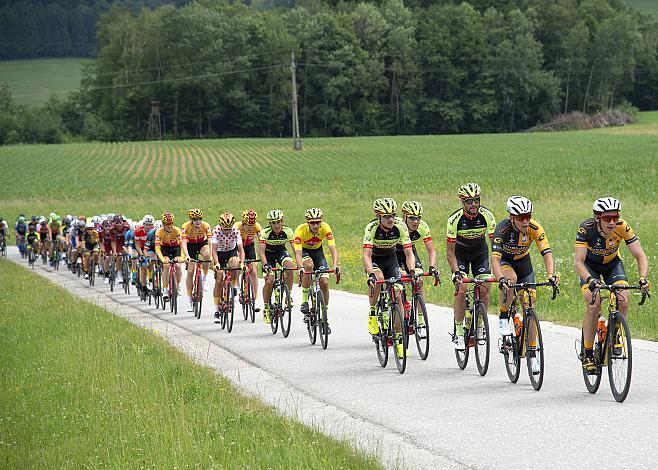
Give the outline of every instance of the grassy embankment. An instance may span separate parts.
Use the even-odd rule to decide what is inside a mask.
[[[291,420],[283,418],[257,400],[243,397],[224,379],[209,369],[197,365],[162,339],[142,330],[96,306],[83,302],[25,269],[0,259],[0,282],[3,294],[0,303],[0,460],[3,468],[125,468],[132,467],[277,468],[374,468],[378,462],[364,457],[349,447]]]
[[[536,218],[546,229],[563,281],[563,293],[555,303],[548,300],[548,291],[539,296],[541,318],[579,326],[583,307],[572,259],[574,237],[579,223],[591,215],[591,201],[603,195],[614,195],[622,201],[623,215],[639,235],[653,267],[658,266],[658,193],[657,189],[658,113],[642,114],[639,125],[582,132],[483,135],[383,137],[331,139],[304,139],[304,150],[295,154],[288,139],[238,139],[8,147],[0,148],[0,197],[5,217],[12,218],[21,211],[28,213],[91,213],[122,212],[136,219],[147,213],[157,214],[171,209],[182,224],[190,207],[200,206],[213,224],[221,211],[229,210],[239,215],[244,208],[254,207],[263,221],[267,209],[283,208],[287,224],[293,227],[302,222],[305,208],[320,206],[336,233],[345,274],[340,287],[357,292],[365,292],[361,258],[363,229],[372,216],[372,200],[389,194],[400,202],[409,198],[420,200],[425,208],[424,216],[434,231],[440,268],[448,279],[445,257],[445,225],[447,217],[460,206],[455,190],[466,181],[477,181],[483,188],[482,201],[499,219],[505,216],[506,197],[520,193],[534,200]],[[637,337],[658,339],[658,310],[655,300],[642,308],[631,307],[631,325]],[[441,288],[428,290],[429,301],[451,306],[453,298],[448,281]],[[622,252],[631,280],[638,280],[634,260],[622,246]],[[537,272],[543,277],[544,269],[533,247],[533,257]],[[31,168],[28,186],[25,177],[25,168]]]

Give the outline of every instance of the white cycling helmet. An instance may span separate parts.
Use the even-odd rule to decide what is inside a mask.
[[[137,226],[137,224],[135,222],[131,221],[129,223],[130,226],[130,230],[134,232]]]
[[[142,222],[145,223],[149,224],[153,224],[155,223],[155,219],[153,215],[147,214],[149,215],[145,215]]]
[[[100,216],[93,216],[91,220],[94,224],[98,224],[102,222],[103,218]]]
[[[533,206],[530,200],[525,197],[521,196],[511,196],[507,201],[506,206],[507,212],[513,215],[517,216],[523,214],[530,214],[533,210]]]
[[[86,222],[85,227],[86,228],[94,228],[94,226],[95,226],[93,222],[88,222],[90,221]]]
[[[158,219],[154,223],[154,228],[157,230],[161,228],[162,228],[162,221]]]
[[[610,197],[604,197],[596,200],[593,204],[593,212],[596,214],[607,212],[618,212],[621,210],[621,206],[620,202],[616,198]]]

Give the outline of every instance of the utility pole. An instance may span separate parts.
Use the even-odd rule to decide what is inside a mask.
[[[292,123],[293,145],[294,150],[302,150],[302,143],[300,137],[299,131],[298,108],[297,94],[296,79],[296,66],[295,64],[294,49],[291,53],[291,66],[292,88]]]

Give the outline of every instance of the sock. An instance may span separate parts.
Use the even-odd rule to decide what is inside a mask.
[[[218,308],[221,302],[221,298],[219,297],[213,297],[213,302],[216,308],[216,311],[218,311]]]
[[[308,300],[310,288],[302,288],[302,302],[308,302]]]
[[[371,316],[375,316],[376,314],[376,306],[370,306],[370,310],[369,315]]]
[[[187,288],[186,291],[188,298],[191,298],[192,294],[192,288]]]
[[[457,336],[463,336],[464,334],[464,329],[463,322],[461,322],[455,321],[455,325],[456,333]]]
[[[593,350],[593,342],[584,341],[584,348],[587,350]]]
[[[503,311],[501,310],[499,314],[499,319],[503,319],[505,320],[509,319],[509,315],[508,311]]]

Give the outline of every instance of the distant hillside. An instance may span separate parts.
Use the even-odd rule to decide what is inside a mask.
[[[631,5],[641,11],[651,14],[658,19],[658,0],[626,0],[627,4]]]

